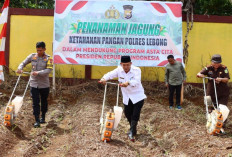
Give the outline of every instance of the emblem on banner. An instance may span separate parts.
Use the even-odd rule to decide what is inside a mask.
[[[113,18],[114,19],[118,19],[120,16],[120,14],[118,10],[117,11],[113,5],[105,12],[105,17],[108,19]]]
[[[131,5],[125,5],[123,6],[124,12],[124,16],[126,19],[130,19],[132,16],[132,12],[133,6]]]

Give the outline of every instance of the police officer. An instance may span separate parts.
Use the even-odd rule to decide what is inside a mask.
[[[141,83],[141,72],[140,68],[133,66],[131,61],[130,56],[122,56],[120,66],[119,66],[115,69],[112,71],[104,75],[100,82],[101,83],[105,84],[107,80],[118,78],[118,80],[120,84],[123,97],[124,111],[126,117],[130,125],[130,130],[128,135],[130,140],[134,142],[134,136],[136,135],[137,131],[137,125],[140,118],[140,114],[142,107],[144,103],[144,99],[146,98],[143,87]]]
[[[211,65],[208,66],[201,70],[197,75],[197,77],[205,77],[206,74],[209,77],[215,78],[216,84],[217,96],[218,100],[218,104],[220,104],[227,105],[229,97],[229,88],[227,84],[230,78],[229,73],[229,72],[226,66],[221,64],[222,61],[221,56],[222,55],[216,54],[214,56],[213,54],[211,61]],[[210,95],[214,105],[216,104],[216,102],[214,86],[213,80],[208,80],[207,89],[207,95]]]
[[[46,47],[45,43],[43,42],[38,42],[37,41],[36,46],[37,53],[33,53],[28,56],[18,67],[17,73],[22,73],[24,68],[27,64],[31,63],[32,67],[32,69],[30,81],[30,89],[33,101],[33,113],[35,117],[35,121],[34,126],[35,128],[40,127],[40,123],[45,123],[45,116],[48,108],[48,104],[47,100],[49,93],[49,85],[50,87],[49,78],[49,74],[52,70],[52,61],[51,57],[47,54],[45,53]],[[40,117],[40,109],[41,109],[42,115],[41,120]],[[40,101],[41,103],[41,107],[40,106]]]

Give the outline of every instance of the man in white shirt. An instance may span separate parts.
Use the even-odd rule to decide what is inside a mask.
[[[0,65],[0,86],[3,80],[4,82],[4,78],[3,67],[4,66]],[[0,96],[2,94],[0,91]]]
[[[140,113],[146,97],[144,93],[144,89],[141,83],[141,72],[140,68],[133,66],[131,61],[130,56],[122,56],[120,66],[119,66],[115,69],[113,71],[109,72],[103,76],[103,77],[100,81],[100,83],[104,84],[109,80],[116,78],[118,78],[118,80],[120,84],[123,97],[124,111],[126,117],[130,125],[130,130],[128,135],[130,140],[134,142],[134,136],[135,136],[137,132],[136,128],[140,117]]]

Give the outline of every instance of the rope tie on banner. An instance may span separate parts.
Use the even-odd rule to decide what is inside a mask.
[[[192,30],[193,26],[193,6],[194,0],[183,0],[187,3],[184,4],[186,4],[184,9],[182,10],[187,13],[186,14],[187,20],[186,18],[187,26],[187,31],[185,35],[185,39],[183,53],[183,59],[185,64],[187,64],[188,60],[189,53],[188,50],[189,45],[188,42],[188,35],[190,30]],[[191,17],[191,26],[190,23],[190,15]]]

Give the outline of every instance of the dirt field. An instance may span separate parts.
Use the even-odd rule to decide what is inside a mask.
[[[187,85],[185,88],[185,99],[182,111],[172,110],[168,109],[167,92],[163,85],[158,83],[144,82],[145,91],[148,97],[142,109],[141,118],[138,127],[138,134],[134,143],[130,142],[127,137],[127,133],[129,126],[124,114],[117,130],[113,133],[112,142],[106,143],[100,141],[99,129],[100,127],[99,123],[102,105],[104,87],[95,81],[79,82],[81,81],[75,81],[70,84],[64,85],[61,84],[57,85],[57,92],[54,98],[50,94],[49,101],[49,110],[47,114],[46,124],[41,125],[41,128],[33,128],[34,119],[32,112],[31,98],[28,92],[20,113],[16,120],[16,125],[10,129],[2,125],[4,109],[12,89],[10,86],[3,86],[4,90],[0,90],[4,94],[0,96],[0,112],[1,116],[0,123],[0,157],[86,157],[109,157],[126,157],[175,156],[185,157],[216,156],[232,156],[232,128],[231,115],[229,118],[228,126],[226,130],[227,134],[218,136],[210,136],[206,131],[205,124],[206,122],[203,102],[202,89]],[[110,110],[115,105],[116,95],[116,87],[110,87],[108,93],[106,111]],[[231,108],[231,99],[230,97],[229,107]],[[122,106],[121,98],[120,96],[120,105]]]

